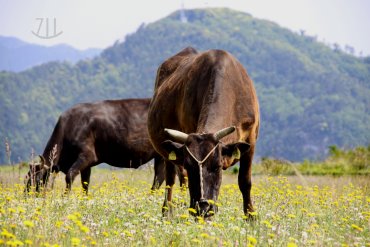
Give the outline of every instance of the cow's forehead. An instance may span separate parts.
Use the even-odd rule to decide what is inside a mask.
[[[185,144],[192,152],[198,156],[203,156],[206,154],[218,144],[218,141],[210,134],[192,134],[194,135],[189,135],[187,142]]]
[[[212,142],[215,146],[218,142],[214,137],[213,134],[207,133],[200,133],[202,134],[195,133],[191,133],[193,134],[189,134],[188,141],[190,143],[198,143],[203,142],[212,144]]]
[[[213,154],[218,152],[217,146],[218,147],[219,147],[218,143],[219,143],[214,137],[213,135],[209,134],[191,134],[193,135],[189,135],[187,142],[185,144],[185,149],[187,153],[191,158],[192,162],[206,164],[210,163],[210,161],[214,162],[213,158],[211,158],[215,155]]]

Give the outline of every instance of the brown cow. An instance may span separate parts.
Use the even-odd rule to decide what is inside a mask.
[[[190,195],[190,207],[196,209],[196,215],[207,217],[212,216],[217,208],[213,202],[217,200],[222,178],[222,169],[226,169],[240,160],[240,165],[238,181],[243,198],[244,214],[249,215],[253,210],[250,194],[251,188],[251,168],[259,126],[259,109],[257,97],[253,84],[246,71],[237,59],[227,52],[220,50],[210,50],[199,54],[194,48],[187,48],[166,60],[158,69],[155,89],[148,115],[148,128],[151,141],[154,147],[166,160],[166,185],[168,185],[162,212],[167,215],[166,209],[171,205],[172,192],[175,176],[175,165],[185,168],[188,174],[188,183]]]
[[[72,182],[77,175],[81,172],[81,181],[83,189],[87,192],[90,179],[91,167],[102,163],[106,163],[116,167],[137,168],[154,158],[155,174],[152,189],[158,189],[164,180],[164,163],[162,158],[153,148],[149,140],[147,129],[147,115],[150,99],[129,99],[125,100],[112,100],[90,103],[79,104],[69,109],[62,114],[59,119],[41,157],[41,164],[34,166],[30,165],[30,170],[27,176],[27,185],[26,190],[29,191],[31,185],[34,180],[38,192],[40,187],[46,185],[50,172],[57,172],[61,171],[66,174],[67,191],[71,189]],[[52,167],[50,157],[53,153],[53,148],[57,148],[55,154]],[[179,181],[184,182],[183,176]]]

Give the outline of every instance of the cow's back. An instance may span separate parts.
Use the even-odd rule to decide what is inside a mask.
[[[92,103],[86,103],[78,104],[62,114],[60,118],[64,131],[63,144],[65,153],[73,154],[78,152],[81,147],[94,149],[98,160],[97,164],[104,162],[114,166],[131,166],[135,168],[151,159],[155,156],[155,152],[149,140],[147,129],[147,116],[150,99],[127,99],[125,100],[109,100]]]

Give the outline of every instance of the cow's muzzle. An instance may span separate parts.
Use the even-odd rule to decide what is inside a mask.
[[[214,215],[213,206],[205,199],[201,199],[200,201],[196,202],[195,207],[195,208],[197,212],[197,216],[200,216],[206,218],[210,217]]]

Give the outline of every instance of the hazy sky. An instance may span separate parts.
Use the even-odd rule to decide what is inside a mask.
[[[142,22],[148,23],[155,21],[168,15],[180,8],[183,3],[186,9],[203,7],[227,7],[249,13],[255,17],[270,20],[294,31],[305,30],[308,35],[317,36],[319,41],[324,41],[328,43],[338,43],[342,47],[349,45],[355,48],[357,55],[362,51],[364,55],[370,55],[370,0],[213,0],[204,1],[200,0],[135,0],[131,1],[119,0],[0,0],[0,35],[17,37],[26,41],[46,45],[65,43],[81,49],[92,47],[104,48],[113,44],[116,39],[122,40],[126,34],[134,32]],[[42,39],[35,36],[32,31],[41,35],[46,36],[46,18],[49,18],[49,37],[54,31],[54,17],[56,21],[56,33],[62,32],[59,36],[52,39]],[[41,20],[36,18],[44,18],[44,23],[40,26]]]

